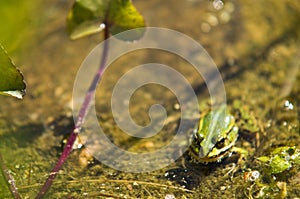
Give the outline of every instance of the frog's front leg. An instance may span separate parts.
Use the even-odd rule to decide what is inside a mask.
[[[231,155],[232,153],[236,153],[240,156],[239,157],[236,163],[232,163],[232,166],[226,174],[225,176],[229,176],[229,174],[232,178],[236,171],[241,168],[244,163],[246,158],[249,154],[250,153],[246,150],[242,148],[238,147],[232,147],[231,150]]]

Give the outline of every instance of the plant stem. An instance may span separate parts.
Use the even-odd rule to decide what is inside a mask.
[[[2,172],[4,176],[10,190],[14,198],[15,199],[21,199],[21,197],[18,192],[18,189],[15,183],[15,181],[9,170],[6,166],[2,157],[1,152],[0,154],[0,163],[2,170]]]
[[[101,61],[98,69],[96,74],[95,75],[87,93],[86,94],[85,98],[75,122],[75,125],[69,137],[66,145],[60,157],[55,166],[52,170],[50,174],[36,197],[36,199],[41,199],[49,189],[51,186],[58,172],[61,168],[64,163],[72,150],[74,142],[75,142],[79,132],[81,131],[82,125],[89,110],[92,99],[94,98],[95,92],[97,85],[101,78],[104,71],[108,53],[109,47],[109,43],[107,39],[109,38],[109,32],[107,24],[105,22],[104,35],[104,44]]]

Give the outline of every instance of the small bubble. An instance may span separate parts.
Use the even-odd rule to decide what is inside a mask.
[[[222,13],[221,11],[220,17],[220,21],[223,23],[228,23],[230,21],[231,17],[232,16],[228,13],[230,12],[224,11]]]
[[[136,182],[133,182],[134,187],[135,186],[136,186],[140,185]]]
[[[211,28],[211,26],[207,23],[205,22],[201,24],[201,30],[205,33],[206,33],[210,32]]]
[[[172,194],[167,194],[165,197],[165,199],[175,199],[175,196]]]
[[[175,110],[179,110],[180,108],[180,104],[176,103],[176,105],[175,103],[173,107]]]
[[[209,15],[207,18],[207,22],[212,26],[217,26],[218,24],[218,18],[217,17],[213,15]]]
[[[260,174],[260,172],[258,171],[252,171],[251,175],[249,179],[249,180],[253,182],[254,181],[255,181],[259,178]]]
[[[293,110],[294,108],[294,107],[292,103],[290,101],[286,100],[284,103],[284,106],[286,110]]]
[[[224,3],[220,0],[214,0],[213,3],[213,7],[217,10],[219,10],[223,8],[224,7]]]
[[[226,2],[225,8],[224,8],[227,12],[232,13],[235,9],[235,7],[233,3],[231,2]]]
[[[105,28],[106,27],[104,23],[101,23],[99,27],[100,27],[101,30]]]
[[[245,182],[251,181],[252,182],[256,181],[260,176],[260,172],[256,170],[252,171],[246,172],[244,174],[244,178]]]

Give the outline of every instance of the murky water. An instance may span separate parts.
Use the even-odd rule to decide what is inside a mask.
[[[173,195],[177,198],[240,198],[259,195],[260,187],[256,189],[243,180],[243,171],[249,169],[260,169],[252,162],[260,155],[267,154],[272,147],[287,145],[299,147],[300,91],[299,40],[300,31],[297,22],[300,18],[300,5],[294,0],[250,2],[241,0],[226,1],[223,9],[215,10],[211,1],[195,0],[177,1],[173,0],[153,1],[133,1],[140,12],[144,15],[147,25],[174,29],[187,35],[203,45],[219,68],[224,81],[228,105],[231,106],[235,99],[241,100],[244,105],[251,108],[265,129],[261,136],[261,146],[257,150],[253,146],[253,138],[249,139],[239,138],[237,145],[254,151],[232,177],[226,175],[233,167],[231,163],[236,163],[236,155],[220,163],[204,165],[191,163],[185,153],[181,158],[167,167],[153,172],[137,174],[122,172],[112,169],[92,159],[84,149],[74,151],[59,174],[47,196],[49,198],[63,198],[67,197],[84,198],[167,198]],[[71,4],[61,0],[52,0],[37,8],[24,5],[13,8],[24,10],[26,16],[22,22],[19,16],[7,23],[19,23],[24,28],[24,37],[19,36],[19,29],[9,29],[18,41],[5,37],[5,45],[14,60],[24,74],[28,89],[25,99],[21,101],[6,97],[0,96],[0,151],[7,166],[11,170],[23,198],[33,198],[36,194],[62,151],[62,140],[70,129],[72,111],[71,107],[72,91],[76,73],[82,61],[101,40],[101,34],[75,41],[69,41],[65,29],[65,18]],[[141,51],[124,56],[110,67],[98,88],[96,108],[98,117],[106,135],[119,147],[130,151],[141,152],[153,151],[162,147],[171,140],[177,127],[178,111],[176,107],[176,97],[168,90],[154,85],[142,88],[134,94],[130,106],[133,119],[140,125],[149,124],[148,109],[153,103],[164,104],[171,122],[156,136],[142,140],[130,137],[119,129],[112,117],[110,101],[113,86],[120,77],[136,65],[155,61],[170,65],[183,74],[195,89],[201,102],[208,100],[208,94],[202,79],[186,61],[175,56],[159,52]],[[280,181],[287,182],[287,195],[291,198],[299,195],[299,167],[295,166],[287,173],[285,178],[279,176]],[[2,175],[0,175],[0,198],[12,198]],[[281,188],[269,194],[270,198],[283,195]],[[287,101],[293,105],[293,109],[287,109],[285,105]],[[11,6],[5,5],[9,11]]]

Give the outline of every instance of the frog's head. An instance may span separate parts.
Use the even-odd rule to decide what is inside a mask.
[[[223,106],[211,112],[200,119],[198,131],[195,134],[193,141],[191,145],[191,153],[195,158],[201,162],[207,162],[218,161],[227,154],[229,150],[235,143],[237,139],[238,135],[238,128],[235,124],[235,120],[233,116],[226,112],[226,108],[227,107]]]

